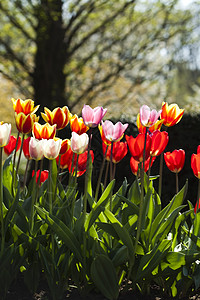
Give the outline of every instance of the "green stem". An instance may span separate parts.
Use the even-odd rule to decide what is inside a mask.
[[[49,209],[49,213],[52,214],[52,209],[53,205],[52,200],[52,160],[49,160],[49,173],[48,188],[48,193]]]
[[[105,189],[107,182],[108,175],[109,165],[109,161],[107,161],[106,169],[104,181],[104,189]]]
[[[145,132],[144,148],[143,153],[143,162],[140,174],[141,184],[141,197],[140,201],[139,214],[137,224],[137,230],[135,244],[133,255],[133,259],[131,260],[128,274],[127,281],[128,282],[130,278],[133,266],[134,266],[135,261],[136,251],[139,240],[140,234],[141,234],[142,224],[143,209],[144,203],[144,177],[145,161],[146,151],[147,133],[147,129]]]
[[[15,178],[15,169],[16,155],[19,138],[20,134],[18,131],[17,138],[15,147],[13,161],[12,176],[12,193],[14,197],[14,192]]]
[[[97,184],[95,195],[95,202],[97,202],[98,194],[99,194],[99,190],[101,182],[103,172],[105,164],[106,156],[108,148],[108,145],[107,145],[105,153],[103,157],[102,165],[101,166],[99,175],[98,179]]]
[[[77,178],[78,164],[79,154],[77,154],[77,156],[75,168],[75,175],[74,186],[76,186]],[[72,201],[72,219],[74,215],[75,200],[75,194]],[[74,190],[75,192],[75,189]]]
[[[198,187],[197,200],[197,213],[199,208],[200,208],[199,204],[200,192],[200,180],[198,180]]]
[[[23,193],[25,193],[26,182],[27,180],[28,169],[30,160],[28,158],[27,161],[25,171],[24,177],[23,188]]]
[[[176,194],[177,194],[179,190],[178,181],[178,173],[176,171]]]
[[[113,154],[113,140],[111,143],[111,148],[110,163],[110,183],[113,179],[113,164],[112,160]]]
[[[161,199],[162,189],[162,180],[163,166],[164,152],[162,152],[160,156],[160,160],[159,175],[159,183],[158,194]]]
[[[2,255],[4,251],[5,241],[4,223],[3,210],[3,147],[0,147],[0,213],[1,229],[1,255]]]
[[[31,206],[30,221],[30,231],[31,235],[33,235],[34,219],[34,208],[36,197],[36,184],[37,186],[36,180],[36,176],[38,164],[38,161],[35,161],[35,170],[33,184],[33,190],[32,195]]]
[[[22,137],[21,147],[20,148],[18,160],[16,170],[16,176],[17,178],[19,167],[19,166],[21,158],[23,148],[23,144],[25,136],[25,134],[23,134]]]

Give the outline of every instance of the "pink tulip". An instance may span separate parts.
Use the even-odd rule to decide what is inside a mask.
[[[148,127],[150,127],[155,124],[159,117],[162,111],[163,110],[159,110],[158,112],[154,109],[151,111],[149,107],[147,105],[143,105],[140,109],[140,120],[143,126]]]
[[[115,125],[110,121],[106,120],[104,123],[102,120],[102,127],[105,138],[110,141],[114,142],[118,141],[122,138],[124,133],[128,126],[128,124],[124,124],[124,126],[121,122],[117,122]]]
[[[38,140],[33,137],[31,137],[29,144],[29,151],[31,159],[38,160],[39,160],[43,159],[44,155],[43,144],[43,140]]]
[[[44,141],[43,139],[43,147],[44,155],[46,158],[51,160],[56,158],[59,154],[61,147],[62,140],[60,139],[56,140],[52,139],[47,140],[46,138]]]
[[[11,124],[5,123],[1,124],[1,121],[0,123],[0,147],[4,147],[5,146],[9,143],[11,131]]]
[[[103,107],[99,107],[99,106],[93,109],[88,105],[84,105],[84,106],[82,110],[82,114],[83,120],[85,125],[89,127],[94,127],[98,126],[101,121],[106,113],[107,111],[107,109],[103,109]]]
[[[85,133],[84,133],[80,135],[79,136],[76,132],[72,132],[71,143],[71,148],[74,153],[79,154],[80,154],[86,151],[88,147],[89,138],[87,134]]]

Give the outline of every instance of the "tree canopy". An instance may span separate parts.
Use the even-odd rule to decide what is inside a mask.
[[[0,28],[1,32],[0,43],[0,72],[7,78],[16,84],[22,93],[28,98],[32,98],[43,106],[53,107],[67,105],[71,108],[79,104],[96,102],[100,103],[103,98],[110,102],[116,103],[134,96],[137,102],[144,98],[140,89],[140,100],[137,96],[138,86],[142,86],[144,90],[150,92],[150,99],[156,93],[163,97],[162,84],[170,74],[173,67],[172,63],[180,51],[189,41],[189,37],[196,24],[192,23],[193,15],[190,10],[182,10],[177,4],[179,0],[153,0],[149,1],[137,0],[40,0],[0,0]],[[154,85],[152,90],[148,87]]]

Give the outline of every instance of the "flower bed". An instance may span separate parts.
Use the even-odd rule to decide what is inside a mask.
[[[166,128],[176,125],[181,119],[184,111],[175,104],[163,103],[161,110],[157,112],[144,104],[141,108],[137,120],[138,133],[136,137],[125,134],[129,125],[118,122],[114,125],[110,120],[102,121],[107,111],[101,107],[92,108],[84,104],[81,117],[71,114],[67,107],[56,108],[52,111],[46,108],[42,114],[45,124],[38,123],[39,118],[36,114],[37,108],[32,100],[12,99],[18,133],[17,138],[12,137],[10,124],[0,123],[0,148],[1,154],[0,163],[0,237],[1,241],[0,264],[1,299],[6,299],[13,283],[19,278],[23,278],[24,283],[32,296],[38,291],[41,277],[47,285],[49,298],[58,300],[62,299],[72,284],[82,296],[97,292],[108,299],[120,299],[122,289],[125,294],[131,289],[134,293],[148,295],[154,284],[165,297],[184,297],[195,292],[200,287],[200,271],[199,267],[200,255],[199,247],[200,217],[199,209],[200,187],[198,191],[195,209],[190,201],[184,202],[188,186],[187,182],[179,191],[178,173],[182,170],[185,160],[185,151],[181,149],[164,152],[170,138]],[[161,198],[162,192],[162,169],[164,162],[173,174],[176,187],[175,194],[164,207]],[[116,191],[116,165],[129,154],[130,158],[130,166],[136,180],[129,185],[126,178]],[[96,154],[93,147],[94,132],[98,126],[101,138],[103,158],[98,172],[97,181],[93,184],[93,166],[96,160]],[[200,150],[198,146],[197,153],[192,155],[191,166],[195,176],[200,180]],[[61,139],[57,137],[59,131],[63,131],[70,126],[71,138]],[[160,168],[156,176],[151,176],[151,168],[155,160],[159,160]],[[27,161],[24,174],[19,174],[22,152]],[[26,180],[30,164],[33,160],[35,165],[31,180]],[[84,187],[83,192],[78,191],[79,178],[84,178]],[[48,160],[48,170],[44,168],[44,158]],[[3,150],[8,157],[3,163]],[[153,185],[157,181],[157,190]]]

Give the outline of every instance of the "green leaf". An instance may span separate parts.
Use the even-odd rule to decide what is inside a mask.
[[[119,292],[118,281],[116,272],[112,262],[108,257],[102,254],[101,254],[94,258],[94,259],[91,266],[91,275],[95,285],[106,298],[110,300],[114,300],[118,298]]]
[[[82,261],[82,257],[81,252],[80,245],[73,232],[60,220],[56,217],[51,215],[45,210],[38,207],[36,207],[36,209],[41,218],[43,218],[49,225],[56,234],[62,239],[65,244],[74,254],[81,263]]]
[[[128,197],[129,201],[130,201],[136,205],[138,205],[140,203],[141,197],[140,189],[139,184],[137,176],[136,178],[129,190],[128,195]]]

